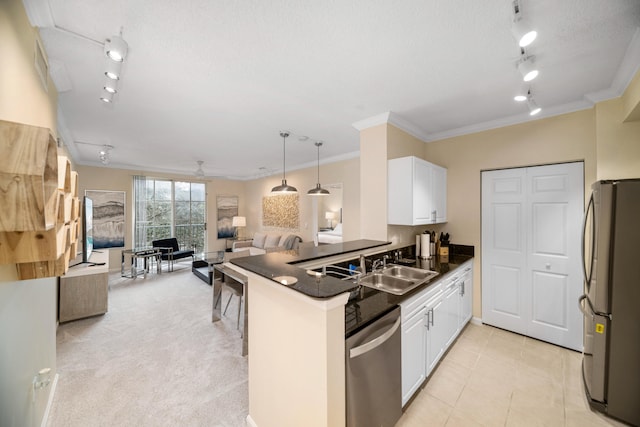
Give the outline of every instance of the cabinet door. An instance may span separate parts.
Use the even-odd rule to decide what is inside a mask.
[[[461,308],[460,323],[459,328],[461,329],[471,319],[472,315],[473,286],[473,271],[472,266],[469,266],[464,269],[464,273],[461,281],[460,282],[460,290]]]
[[[434,209],[432,193],[433,182],[432,173],[432,164],[414,157],[414,195],[413,193],[414,203],[413,220],[414,224],[426,224],[432,222],[432,213]],[[388,190],[393,192],[393,189]]]
[[[432,221],[436,223],[441,223],[447,221],[446,203],[447,199],[447,170],[444,168],[437,165],[431,165],[432,169]]]
[[[427,309],[427,360],[427,376],[430,374],[444,352],[446,340],[446,329],[443,320],[446,316],[444,315],[445,311],[445,307],[441,298],[434,305]]]
[[[444,338],[444,347],[443,351],[450,346],[455,338],[456,338],[459,331],[460,308],[459,285],[461,279],[457,279],[445,294],[443,302],[443,317],[438,320],[442,323]]]
[[[402,406],[406,403],[418,389],[422,384],[426,377],[426,307],[425,307],[405,322],[403,322],[402,329],[401,353],[402,363]]]

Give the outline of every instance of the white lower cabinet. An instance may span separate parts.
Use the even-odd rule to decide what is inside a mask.
[[[402,336],[401,340],[402,344],[402,401],[404,405],[408,400],[418,389],[426,378],[425,354],[427,346],[426,341],[426,324],[427,320],[426,315],[427,310],[425,306],[417,313],[407,320],[402,322]]]
[[[472,306],[473,284],[473,265],[471,261],[468,261],[464,266],[463,274],[459,283],[460,289],[461,310],[460,315],[460,330],[472,318]]]
[[[472,280],[472,260],[459,267],[452,275],[445,276],[421,292],[400,303],[402,315],[402,401],[403,407],[421,386],[471,317],[473,285]]]

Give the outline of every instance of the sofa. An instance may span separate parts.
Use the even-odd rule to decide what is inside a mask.
[[[232,252],[248,251],[250,255],[256,255],[285,250],[293,250],[297,249],[299,244],[302,240],[299,236],[289,233],[279,234],[281,233],[272,233],[256,232],[254,235],[252,240],[234,242],[232,248]]]
[[[168,262],[168,271],[173,271],[173,267],[174,261],[180,259],[184,258],[191,257],[192,261],[194,257],[194,250],[180,250],[178,243],[177,238],[166,238],[152,241],[152,246],[155,248],[159,248],[162,254],[161,259]]]

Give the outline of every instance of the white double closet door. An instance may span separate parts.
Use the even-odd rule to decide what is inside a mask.
[[[581,261],[581,238],[584,203],[584,179],[582,162],[482,172],[482,322],[578,351],[582,351],[583,325],[578,300],[583,288]]]

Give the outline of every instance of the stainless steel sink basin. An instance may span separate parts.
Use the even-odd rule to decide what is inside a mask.
[[[381,270],[369,273],[360,278],[359,283],[364,286],[383,291],[397,295],[402,295],[412,290],[426,282],[439,274],[437,272],[409,267],[394,265]]]
[[[416,280],[423,281],[429,279],[438,275],[438,273],[434,271],[420,269],[411,267],[396,265],[392,265],[382,270],[382,274],[404,279],[412,280]]]
[[[373,272],[375,273],[370,273],[360,279],[360,284],[372,288],[398,295],[402,295],[417,286],[415,280],[404,279],[383,274],[380,272]]]

